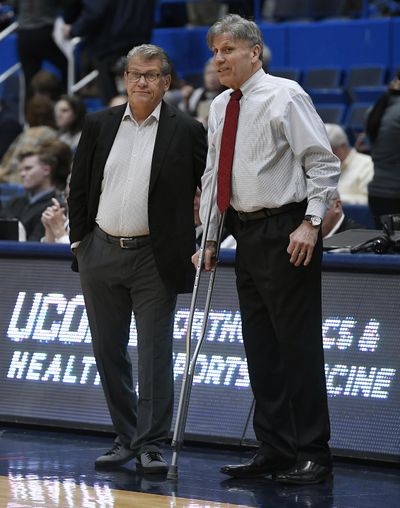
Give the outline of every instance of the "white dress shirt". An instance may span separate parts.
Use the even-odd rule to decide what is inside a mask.
[[[294,81],[272,76],[260,69],[241,86],[243,96],[240,101],[240,110],[232,171],[231,192],[231,206],[238,211],[250,212],[265,208],[276,208],[288,203],[308,200],[306,213],[323,217],[331,194],[336,187],[340,171],[340,160],[332,153],[322,120],[317,114],[310,98],[302,88]],[[201,220],[205,223],[212,177],[218,166],[221,138],[226,108],[232,89],[219,94],[213,102],[210,109],[208,132],[209,148],[206,168],[202,181],[202,196],[200,212]],[[215,225],[218,219],[219,213],[215,206],[211,217],[209,239],[215,239]]]
[[[153,154],[161,107],[161,102],[144,122],[139,125],[133,117],[128,104],[106,163],[103,176],[100,199],[96,221],[100,228],[110,235],[128,237],[145,235],[149,234],[148,213],[148,192]]]

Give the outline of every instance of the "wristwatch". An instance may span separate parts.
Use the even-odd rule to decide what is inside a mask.
[[[304,218],[304,220],[310,223],[313,227],[318,228],[320,227],[322,223],[322,219],[318,216],[312,215],[305,215]]]

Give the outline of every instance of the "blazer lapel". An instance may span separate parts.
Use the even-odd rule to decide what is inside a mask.
[[[149,188],[149,196],[154,188],[154,187],[162,166],[165,160],[168,148],[175,131],[177,120],[175,111],[168,104],[163,101],[160,113],[159,124],[157,132],[153,155],[150,179]]]

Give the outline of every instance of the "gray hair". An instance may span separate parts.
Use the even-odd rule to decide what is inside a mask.
[[[328,138],[332,148],[338,147],[344,144],[349,146],[349,140],[347,135],[343,128],[339,125],[335,124],[326,123],[325,126]]]
[[[158,59],[161,63],[162,74],[165,75],[171,74],[172,70],[172,65],[170,60],[166,52],[161,47],[151,44],[142,44],[142,45],[133,47],[127,55],[126,59],[125,68],[127,72],[129,63],[132,59],[138,57],[147,61],[148,60]]]
[[[208,31],[207,36],[207,40],[208,46],[212,49],[213,44],[215,37],[225,33],[229,34],[236,40],[248,41],[249,47],[253,47],[256,45],[260,45],[260,52],[259,59],[263,61],[263,49],[264,45],[261,31],[255,22],[246,19],[236,14],[228,14],[213,24]]]

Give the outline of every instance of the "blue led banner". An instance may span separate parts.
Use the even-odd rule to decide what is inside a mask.
[[[0,277],[2,282],[0,298],[0,420],[6,421],[43,423],[67,427],[107,429],[111,426],[91,348],[91,338],[78,276],[69,270],[69,261],[64,259],[22,258],[0,258]],[[332,424],[332,446],[341,454],[394,459],[399,456],[400,404],[399,372],[400,366],[400,316],[396,310],[399,299],[400,274],[336,272],[328,270],[323,277],[323,330],[327,383]],[[190,436],[203,441],[222,441],[236,443],[254,439],[251,423],[246,427],[252,404],[252,398],[242,340],[240,315],[235,287],[234,272],[232,266],[221,266],[218,270],[205,343],[198,359],[186,430]],[[185,360],[185,339],[189,313],[190,295],[183,295],[178,298],[174,332],[174,367],[177,403]],[[201,328],[202,312],[200,307],[194,315],[193,339],[197,338]],[[132,321],[130,349],[134,367],[136,363],[136,328]],[[199,304],[204,303],[205,279],[200,292]]]

